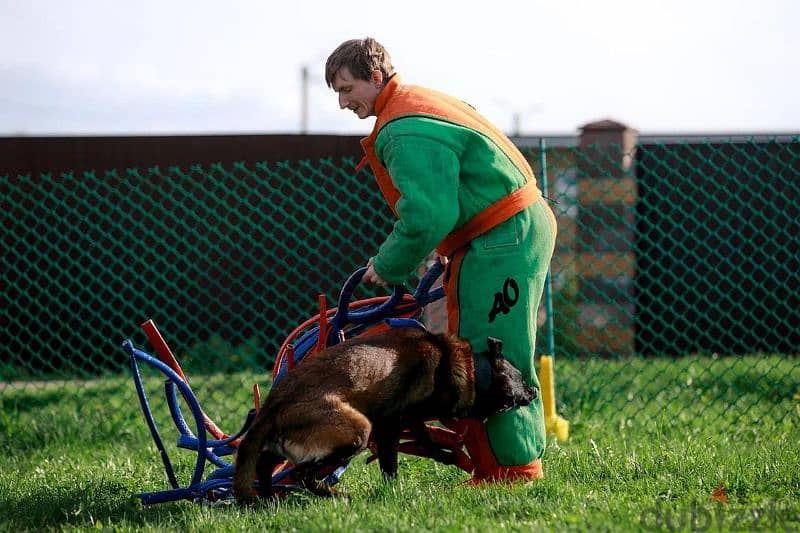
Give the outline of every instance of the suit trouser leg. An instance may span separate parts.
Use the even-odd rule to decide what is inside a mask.
[[[454,255],[449,266],[446,288],[448,300],[448,331],[467,339],[476,351],[486,351],[488,336],[502,339],[504,356],[517,367],[532,386],[540,388],[534,365],[537,313],[555,241],[555,217],[543,199],[476,239],[467,247]],[[529,479],[541,477],[541,458],[545,449],[545,433],[542,401],[540,396],[529,406],[491,417],[485,423],[474,420],[460,422],[467,450],[475,463],[475,480],[520,478]]]

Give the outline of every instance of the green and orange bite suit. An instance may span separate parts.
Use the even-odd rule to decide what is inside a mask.
[[[539,388],[534,361],[537,312],[554,247],[556,232],[555,217],[537,187],[531,166],[510,140],[466,103],[438,92],[402,83],[395,74],[377,97],[375,127],[361,143],[382,193],[398,219],[373,260],[375,272],[388,283],[403,283],[434,248],[449,259],[445,277],[449,332],[467,339],[476,351],[485,351],[488,336],[503,340],[503,352],[534,387]],[[532,405],[480,421],[464,420],[456,423],[475,467],[473,480],[534,479],[542,476],[541,459],[545,449],[545,431],[541,395]]]

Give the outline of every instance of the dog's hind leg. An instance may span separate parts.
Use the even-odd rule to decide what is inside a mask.
[[[294,470],[295,477],[301,485],[314,494],[320,496],[332,496],[335,494],[332,488],[324,482],[324,478],[365,448],[359,445],[351,444],[353,445],[346,445],[334,450],[331,454],[319,460],[304,463],[296,466]]]
[[[290,443],[285,447],[295,465],[295,471],[299,480],[311,491],[320,495],[330,495],[330,489],[318,479],[328,473],[323,471],[340,465],[366,448],[371,430],[371,424],[363,414],[346,404],[338,404],[335,409],[316,419],[310,431],[302,443]]]

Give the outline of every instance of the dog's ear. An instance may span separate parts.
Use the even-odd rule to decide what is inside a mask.
[[[503,358],[502,349],[503,344],[502,340],[492,337],[488,337],[487,339],[489,359],[493,361]]]

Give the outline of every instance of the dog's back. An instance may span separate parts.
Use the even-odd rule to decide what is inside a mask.
[[[292,419],[299,413],[291,407],[318,403],[320,397],[338,398],[369,417],[388,417],[407,411],[409,407],[424,402],[433,396],[443,393],[435,382],[436,371],[443,363],[451,367],[450,356],[455,355],[461,358],[472,355],[467,342],[452,338],[445,343],[444,338],[415,328],[404,328],[353,339],[345,343],[334,346],[308,358],[300,365],[301,370],[287,373],[270,393],[263,407],[276,413],[275,426],[281,426],[284,418]],[[467,353],[452,354],[453,350],[467,351]]]

